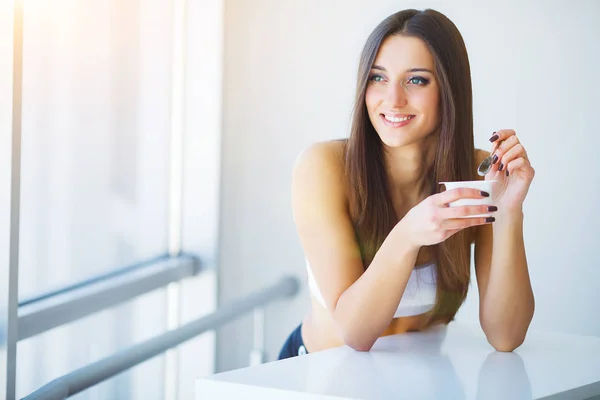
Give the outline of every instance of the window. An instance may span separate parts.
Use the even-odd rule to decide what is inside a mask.
[[[167,191],[170,108],[171,6],[169,2],[70,0],[25,2],[24,27],[20,264],[19,295],[21,299],[84,279],[93,275],[166,253],[167,249]]]
[[[169,212],[171,162],[170,146],[177,128],[172,129],[172,98],[186,106],[184,126],[185,153],[183,171],[176,171],[185,189],[180,205],[183,221],[180,241],[185,252],[201,259],[204,268],[212,270],[150,293],[17,342],[16,396],[20,398],[56,378],[163,332],[173,324],[172,315],[179,314],[182,323],[216,311],[216,275],[213,270],[217,252],[220,114],[221,82],[207,72],[221,71],[222,1],[190,6],[185,17],[194,27],[188,32],[174,14],[175,0],[166,2],[74,0],[24,1],[22,92],[15,104],[22,104],[21,152],[20,191],[19,242],[10,236],[11,188],[11,158],[12,52],[12,3],[0,12],[0,90],[0,149],[1,212],[0,257],[7,264],[11,242],[19,245],[19,262],[10,268],[19,274],[19,285],[9,286],[8,273],[0,275],[0,289],[7,294],[7,288],[19,286],[19,302],[128,266],[164,256],[168,250],[169,219],[177,221]],[[178,391],[182,398],[191,398],[194,378],[214,372],[214,332],[208,332],[180,346],[179,359],[161,355],[75,396],[79,398],[148,398]],[[173,68],[175,43],[186,43],[190,85],[183,86],[181,96],[173,95],[174,73],[185,67]],[[14,311],[17,304],[8,305],[6,296],[0,300],[0,371],[14,366],[14,357],[5,354],[3,346],[16,340],[7,337],[5,310]],[[187,105],[184,97],[199,100],[201,104]],[[173,32],[188,36],[185,40],[175,37]],[[199,45],[197,37],[211,38]],[[71,300],[68,307],[79,304]]]

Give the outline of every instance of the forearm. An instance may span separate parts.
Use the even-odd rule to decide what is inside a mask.
[[[417,258],[418,250],[407,245],[402,236],[403,232],[397,226],[388,236],[376,254],[369,267],[354,284],[344,291],[338,300],[334,314],[334,318],[341,332],[345,343],[357,350],[368,351],[390,323],[397,308]]]
[[[482,327],[491,344],[498,350],[511,351],[523,342],[534,312],[534,298],[531,286],[524,245],[523,234],[523,215],[521,210],[513,212],[498,213],[493,228],[493,245],[490,272],[485,298],[480,299],[480,318]]]

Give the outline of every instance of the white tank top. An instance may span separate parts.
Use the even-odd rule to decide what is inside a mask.
[[[398,307],[393,318],[418,315],[428,312],[434,307],[436,298],[436,263],[430,263],[419,266],[416,266],[412,271],[406,286],[405,290]],[[324,308],[325,306],[324,299],[319,289],[311,269],[310,264],[306,261],[309,289],[311,293]]]

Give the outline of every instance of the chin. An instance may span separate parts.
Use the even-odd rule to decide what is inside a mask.
[[[425,133],[421,134],[413,130],[404,132],[395,131],[394,133],[384,129],[383,134],[379,134],[380,139],[383,144],[388,147],[393,148],[397,148],[419,143],[425,140],[429,135]]]
[[[379,137],[383,144],[388,147],[395,148],[403,147],[417,142],[421,140],[421,138],[412,136],[412,135],[385,134],[381,135],[380,133]]]
[[[398,138],[383,138],[379,137],[384,145],[385,146],[391,148],[398,148],[403,147],[413,142],[404,139]]]

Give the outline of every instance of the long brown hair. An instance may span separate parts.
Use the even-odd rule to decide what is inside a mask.
[[[426,44],[433,56],[435,67],[435,75],[439,83],[440,101],[439,141],[434,163],[428,174],[431,194],[439,192],[438,182],[474,180],[474,154],[471,77],[467,51],[461,35],[455,25],[441,13],[429,9],[422,11],[409,9],[393,14],[380,23],[368,38],[361,55],[359,66],[355,102],[352,117],[351,133],[345,148],[345,163],[349,192],[349,209],[361,250],[361,255],[366,269],[386,237],[398,221],[391,198],[384,158],[383,145],[370,120],[366,109],[365,96],[370,71],[382,42],[391,35],[401,35],[419,38]],[[437,263],[437,293],[436,304],[430,315],[429,324],[451,321],[466,297],[470,279],[470,230],[462,230],[431,249]]]

